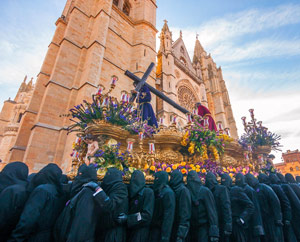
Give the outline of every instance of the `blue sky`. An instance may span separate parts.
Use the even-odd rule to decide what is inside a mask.
[[[261,120],[273,131],[282,135],[283,150],[300,148],[300,14],[300,0],[225,0],[212,0],[208,1],[198,0],[157,0],[157,29],[160,30],[163,24],[163,20],[166,19],[173,34],[174,41],[178,38],[180,29],[183,31],[183,38],[191,56],[193,52],[196,33],[200,34],[199,39],[205,50],[212,55],[217,65],[223,68],[223,76],[228,88],[234,115],[241,135],[242,131],[240,116],[248,115],[248,109],[254,108],[257,119]],[[13,98],[21,82],[26,74],[35,78],[38,73],[49,44],[55,30],[55,22],[60,15],[64,7],[65,0],[11,0],[0,2],[0,103],[9,97]],[[276,153],[277,161],[280,161],[280,154]]]

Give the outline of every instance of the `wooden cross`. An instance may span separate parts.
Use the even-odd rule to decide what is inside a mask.
[[[153,87],[146,82],[154,66],[154,65],[153,61],[149,66],[148,68],[141,79],[135,75],[131,72],[127,70],[125,71],[125,75],[127,76],[135,82],[138,82],[138,84],[136,88],[135,89],[138,93],[143,85],[144,85],[148,87],[151,92],[178,110],[186,114],[191,112],[189,111],[175,102],[164,94]],[[133,102],[134,100],[136,96],[134,97],[133,98]],[[138,88],[139,86],[139,90]]]

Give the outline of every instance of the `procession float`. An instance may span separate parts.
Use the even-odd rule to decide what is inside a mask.
[[[115,87],[118,80],[117,76],[112,76],[110,88],[107,92],[100,84],[96,94],[92,95],[92,102],[84,101],[70,110],[72,124],[69,128],[69,132],[76,132],[77,137],[73,144],[72,161],[72,170],[68,173],[72,179],[77,173],[78,168],[82,163],[93,164],[96,168],[99,179],[103,178],[108,168],[115,167],[123,171],[123,179],[128,181],[134,170],[138,169],[144,172],[147,181],[152,182],[154,172],[163,170],[169,173],[178,168],[185,175],[191,170],[195,170],[201,178],[208,172],[212,172],[216,174],[228,173],[232,177],[239,172],[246,174],[251,171],[255,176],[259,172],[275,172],[270,154],[271,150],[278,150],[280,146],[280,136],[273,133],[263,126],[261,121],[256,120],[253,109],[249,109],[251,121],[247,122],[246,117],[242,117],[245,132],[238,141],[230,137],[230,132],[228,128],[223,129],[221,122],[215,130],[210,128],[211,115],[200,116],[196,109],[191,113],[180,106],[145,82],[153,67],[151,64],[141,80],[128,71],[124,73],[138,83],[137,89],[144,85],[148,86],[150,91],[184,113],[187,119],[186,127],[179,127],[174,116],[171,125],[167,126],[162,118],[158,122],[158,127],[148,125],[147,120],[142,120],[139,114],[139,105],[134,100],[134,93],[122,92],[120,98],[112,96],[111,92]]]

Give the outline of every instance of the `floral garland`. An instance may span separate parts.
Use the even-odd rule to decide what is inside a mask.
[[[206,129],[200,124],[201,118],[194,116],[194,123],[191,128],[187,130],[181,142],[182,147],[181,151],[185,154],[192,156],[198,154],[205,160],[209,159],[209,153],[211,153],[216,161],[220,160],[220,156],[224,153],[225,144],[230,142],[234,139],[225,134],[220,134],[217,132]]]
[[[92,124],[99,120],[104,120],[114,125],[120,126],[126,130],[133,134],[138,134],[142,130],[144,133],[144,137],[151,137],[155,131],[154,127],[149,126],[146,120],[143,122],[141,122],[137,114],[136,108],[134,107],[132,103],[125,101],[118,102],[115,98],[111,97],[102,98],[98,96],[93,96],[93,100],[91,104],[84,99],[83,104],[77,105],[74,108],[70,109],[70,114],[72,117],[71,121],[74,123],[68,127],[68,132],[77,132],[83,134],[85,129],[88,124]]]
[[[175,170],[180,170],[182,174],[186,175],[189,171],[194,170],[195,170],[200,177],[204,177],[208,171],[212,172],[215,174],[220,174],[222,170],[220,166],[214,161],[208,159],[202,162],[200,161],[196,163],[190,163],[184,162],[173,164],[161,163],[159,162],[155,163],[151,166],[150,167],[146,164],[144,168],[144,172],[147,174],[153,174],[156,172],[161,171],[165,171],[168,173],[170,173]]]

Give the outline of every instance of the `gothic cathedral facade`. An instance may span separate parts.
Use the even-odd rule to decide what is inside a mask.
[[[157,66],[148,79],[149,84],[161,91],[180,104],[190,110],[196,102],[201,102],[210,109],[216,121],[229,128],[233,137],[237,138],[237,131],[221,69],[217,68],[211,57],[202,48],[200,43],[197,39],[193,61],[189,57],[181,37],[173,43],[171,33],[166,22],[160,34],[160,47],[157,54],[156,49],[156,36],[158,32],[156,28],[156,0],[67,0],[63,13],[56,22],[56,29],[35,84],[23,82],[15,100],[5,102],[0,115],[0,158],[5,163],[16,161],[25,161],[32,172],[38,171],[49,162],[55,162],[66,171],[70,169],[72,144],[75,139],[75,134],[67,134],[67,128],[70,123],[69,118],[61,115],[66,113],[75,105],[91,98],[91,94],[95,93],[99,84],[109,88],[111,76],[116,75],[119,79],[117,85],[112,94],[119,97],[122,91],[129,91],[133,88],[132,81],[124,75],[126,69],[141,77],[150,63],[155,62]],[[179,125],[184,126],[185,117],[161,100],[152,97],[152,105],[156,109],[157,117],[164,117],[166,121],[176,115],[179,119]],[[23,107],[18,109],[9,107]]]

